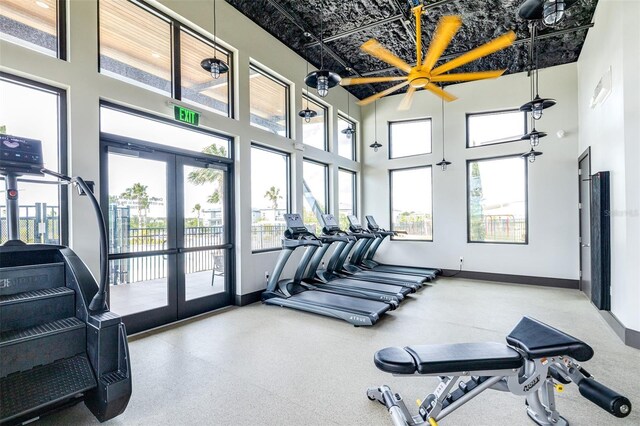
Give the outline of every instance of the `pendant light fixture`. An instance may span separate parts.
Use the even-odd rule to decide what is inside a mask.
[[[562,21],[566,15],[566,10],[574,4],[577,3],[577,0],[526,0],[519,8],[518,13],[521,18],[528,20],[541,20],[546,26],[551,27],[556,25]]]
[[[532,36],[531,42],[532,46],[531,55],[531,67],[533,68],[530,75],[532,100],[526,103],[520,107],[520,111],[530,112],[534,120],[539,120],[542,116],[543,110],[553,106],[557,103],[554,99],[546,98],[541,98],[539,95],[539,69],[537,48],[535,44],[536,28],[536,22],[532,22],[530,25]]]
[[[314,71],[308,74],[305,79],[305,84],[316,89],[318,96],[323,98],[327,96],[330,88],[335,87],[340,81],[340,76],[334,72],[324,69],[323,55],[324,51],[323,34],[323,11],[321,6],[320,17],[320,45],[321,63],[320,70]]]
[[[354,126],[351,121],[348,121],[348,127],[340,131],[344,134],[348,139],[350,139],[354,136],[355,132]],[[351,118],[350,117],[350,99],[349,92],[345,90],[347,93],[347,117]]]
[[[374,149],[374,152],[378,152],[379,148],[383,147],[382,146],[377,140],[377,99],[374,104],[374,143],[369,146]]]
[[[317,116],[317,112],[309,108],[309,100],[308,95],[309,91],[309,87],[307,84],[307,92],[305,97],[306,103],[306,108],[300,111],[299,111],[298,115],[303,118],[306,123],[310,123],[310,122],[312,118]],[[309,64],[308,59],[308,51],[305,51],[306,58],[307,75],[308,73]]]
[[[543,155],[543,153],[539,151],[534,150],[532,146],[531,150],[521,155],[522,158],[524,158],[528,159],[529,163],[533,163],[536,161],[536,157],[539,156]]]
[[[201,67],[210,73],[213,79],[218,79],[220,75],[225,74],[229,71],[229,67],[221,60],[217,58],[217,48],[216,25],[216,0],[213,0],[213,38],[214,58],[207,58],[201,61]]]
[[[444,98],[441,99],[442,106],[441,111],[442,109],[442,147],[443,157],[442,161],[436,164],[436,165],[441,167],[442,171],[446,171],[448,166],[452,164],[451,162],[446,160],[445,157],[445,115]]]

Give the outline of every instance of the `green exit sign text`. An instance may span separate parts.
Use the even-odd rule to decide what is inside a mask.
[[[174,105],[174,116],[176,120],[182,122],[196,126],[199,126],[200,113],[196,111],[191,110],[178,105]]]

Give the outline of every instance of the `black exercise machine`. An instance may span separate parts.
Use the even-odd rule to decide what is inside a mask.
[[[570,423],[558,414],[554,393],[563,391],[563,386],[572,382],[577,385],[582,396],[617,417],[627,417],[631,411],[631,402],[625,397],[597,382],[580,364],[592,358],[594,351],[588,344],[530,317],[524,317],[506,338],[507,345],[496,343],[472,343],[391,347],[380,350],[374,356],[375,365],[381,370],[400,377],[434,376],[441,378],[436,390],[419,402],[418,416],[411,415],[400,394],[393,393],[387,385],[367,390],[368,399],[378,401],[387,408],[395,426],[420,425],[437,426],[438,422],[487,389],[502,391],[525,397],[527,414],[539,426],[566,426]]]
[[[131,395],[131,372],[126,331],[120,317],[109,311],[107,304],[108,292],[106,229],[101,211],[89,184],[79,177],[73,178],[44,169],[41,141],[6,135],[0,135],[0,175],[4,176],[6,190],[8,239],[0,248],[0,424],[19,424],[29,422],[51,412],[82,401],[101,422],[117,416],[125,410]],[[52,175],[64,184],[75,184],[81,194],[88,196],[96,213],[100,234],[100,283],[98,284],[85,264],[69,247],[40,244],[26,244],[20,240],[18,188],[19,175]]]

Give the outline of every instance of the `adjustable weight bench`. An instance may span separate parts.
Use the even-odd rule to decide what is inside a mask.
[[[374,362],[379,369],[397,376],[436,376],[441,379],[437,389],[419,402],[418,415],[412,416],[399,394],[394,394],[387,385],[368,389],[367,395],[370,400],[376,400],[386,406],[395,426],[420,425],[436,426],[439,421],[487,389],[503,391],[526,397],[527,415],[537,424],[543,426],[564,426],[569,424],[556,410],[554,391],[563,392],[563,385],[574,382],[583,396],[616,417],[625,417],[631,413],[631,404],[628,399],[596,381],[579,363],[590,360],[594,353],[590,345],[532,318],[524,317],[506,338],[507,345],[496,343],[468,343],[384,348],[375,354]]]

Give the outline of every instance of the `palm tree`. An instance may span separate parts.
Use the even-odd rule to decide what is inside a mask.
[[[189,173],[188,178],[188,182],[198,185],[213,184],[214,190],[207,199],[207,203],[216,204],[222,203],[224,189],[223,174],[220,170],[207,168],[200,168]],[[226,148],[213,144],[205,148],[202,152],[211,155],[225,157],[227,157]]]
[[[135,201],[137,205],[138,223],[141,228],[145,228],[144,218],[145,217],[150,205],[149,197],[147,192],[148,186],[144,185],[140,183],[134,183],[132,187],[127,188],[120,196],[120,198]]]
[[[264,198],[271,202],[272,209],[273,209],[274,216],[274,220],[275,222],[278,206],[278,200],[283,199],[283,198],[280,194],[280,189],[275,187],[276,186],[273,186],[269,188],[269,190],[264,194]]]
[[[200,223],[201,205],[198,203],[193,207],[192,212],[196,213],[197,217],[197,226],[200,227]]]

